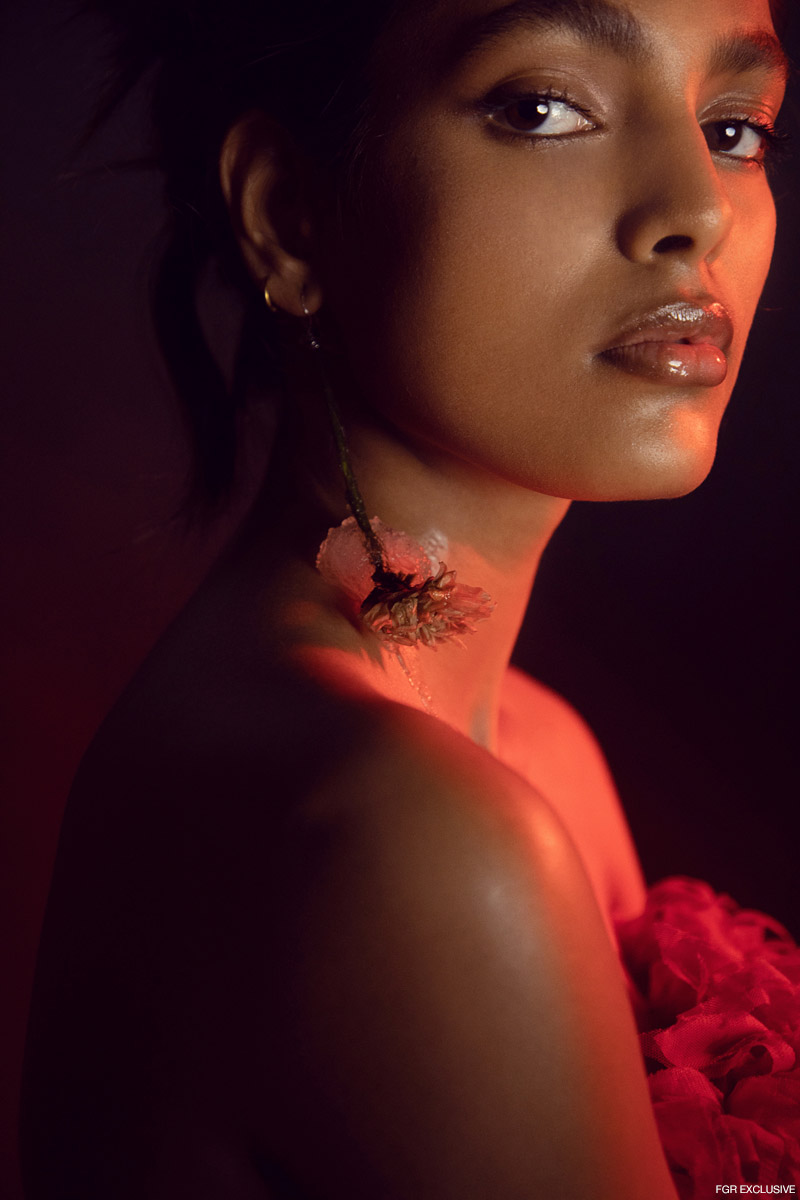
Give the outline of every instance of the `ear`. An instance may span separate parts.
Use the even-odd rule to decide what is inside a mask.
[[[220,182],[236,236],[247,267],[255,279],[268,288],[272,303],[292,315],[301,316],[318,310],[322,298],[319,283],[311,263],[313,216],[310,203],[310,166],[286,130],[263,112],[253,110],[239,119],[227,133],[220,153]]]

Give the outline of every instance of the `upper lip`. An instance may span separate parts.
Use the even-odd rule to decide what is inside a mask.
[[[668,302],[638,315],[625,325],[603,349],[601,353],[615,349],[647,342],[658,342],[714,345],[724,352],[729,349],[733,336],[733,324],[731,316],[723,304],[717,301],[676,300]]]

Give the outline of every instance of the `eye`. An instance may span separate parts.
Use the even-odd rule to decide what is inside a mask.
[[[492,122],[506,131],[534,137],[559,137],[596,128],[595,124],[575,105],[564,99],[544,94],[529,94],[521,96],[500,98],[487,105]]]
[[[760,161],[764,156],[767,146],[774,138],[774,130],[769,126],[762,126],[740,119],[730,119],[710,123],[703,127],[707,143],[711,151],[742,160]]]

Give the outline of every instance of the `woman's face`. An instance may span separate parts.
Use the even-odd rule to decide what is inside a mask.
[[[734,382],[773,246],[774,206],[762,161],[784,89],[782,63],[766,0],[516,0],[441,0],[432,5],[407,5],[378,48],[375,67],[377,117],[359,214],[323,267],[325,297],[344,337],[362,394],[418,451],[433,448],[539,492],[576,498],[603,499],[676,495],[696,487],[711,467],[720,420]]]

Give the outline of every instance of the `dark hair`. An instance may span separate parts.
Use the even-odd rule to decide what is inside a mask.
[[[193,468],[185,508],[189,514],[211,514],[226,502],[236,469],[238,418],[249,396],[280,383],[280,355],[275,322],[240,260],[221,192],[217,168],[222,139],[237,117],[253,107],[265,111],[282,123],[308,153],[338,173],[341,189],[352,188],[356,165],[369,137],[368,62],[375,39],[403,0],[170,0],[84,0],[82,11],[99,12],[111,21],[117,39],[110,82],[102,93],[85,141],[101,126],[143,76],[153,70],[152,163],[163,172],[169,216],[164,250],[153,276],[152,309],[159,343],[187,422],[193,453]],[[243,297],[242,329],[231,378],[226,378],[209,344],[198,311],[198,288],[208,264],[215,263]],[[782,34],[788,16],[786,0],[769,0],[776,27]]]
[[[218,157],[225,134],[237,117],[254,107],[276,117],[308,154],[333,170],[343,189],[351,185],[368,122],[367,63],[375,39],[394,8],[393,0],[224,0],[86,0],[80,11],[100,13],[110,21],[115,40],[108,85],[102,91],[84,143],[101,127],[143,77],[152,73],[151,146],[146,162],[163,172],[168,215],[164,249],[153,273],[151,301],[158,342],[184,412],[192,446],[193,468],[184,509],[191,515],[212,515],[228,498],[236,469],[238,416],[250,395],[280,384],[280,358],[276,324],[243,264],[234,239],[218,180]],[[208,265],[214,263],[243,298],[242,329],[231,377],[226,376],[210,346],[198,310],[198,288]]]
[[[789,20],[789,4],[788,0],[769,0],[770,11],[774,27],[779,37],[782,39],[786,36]]]

